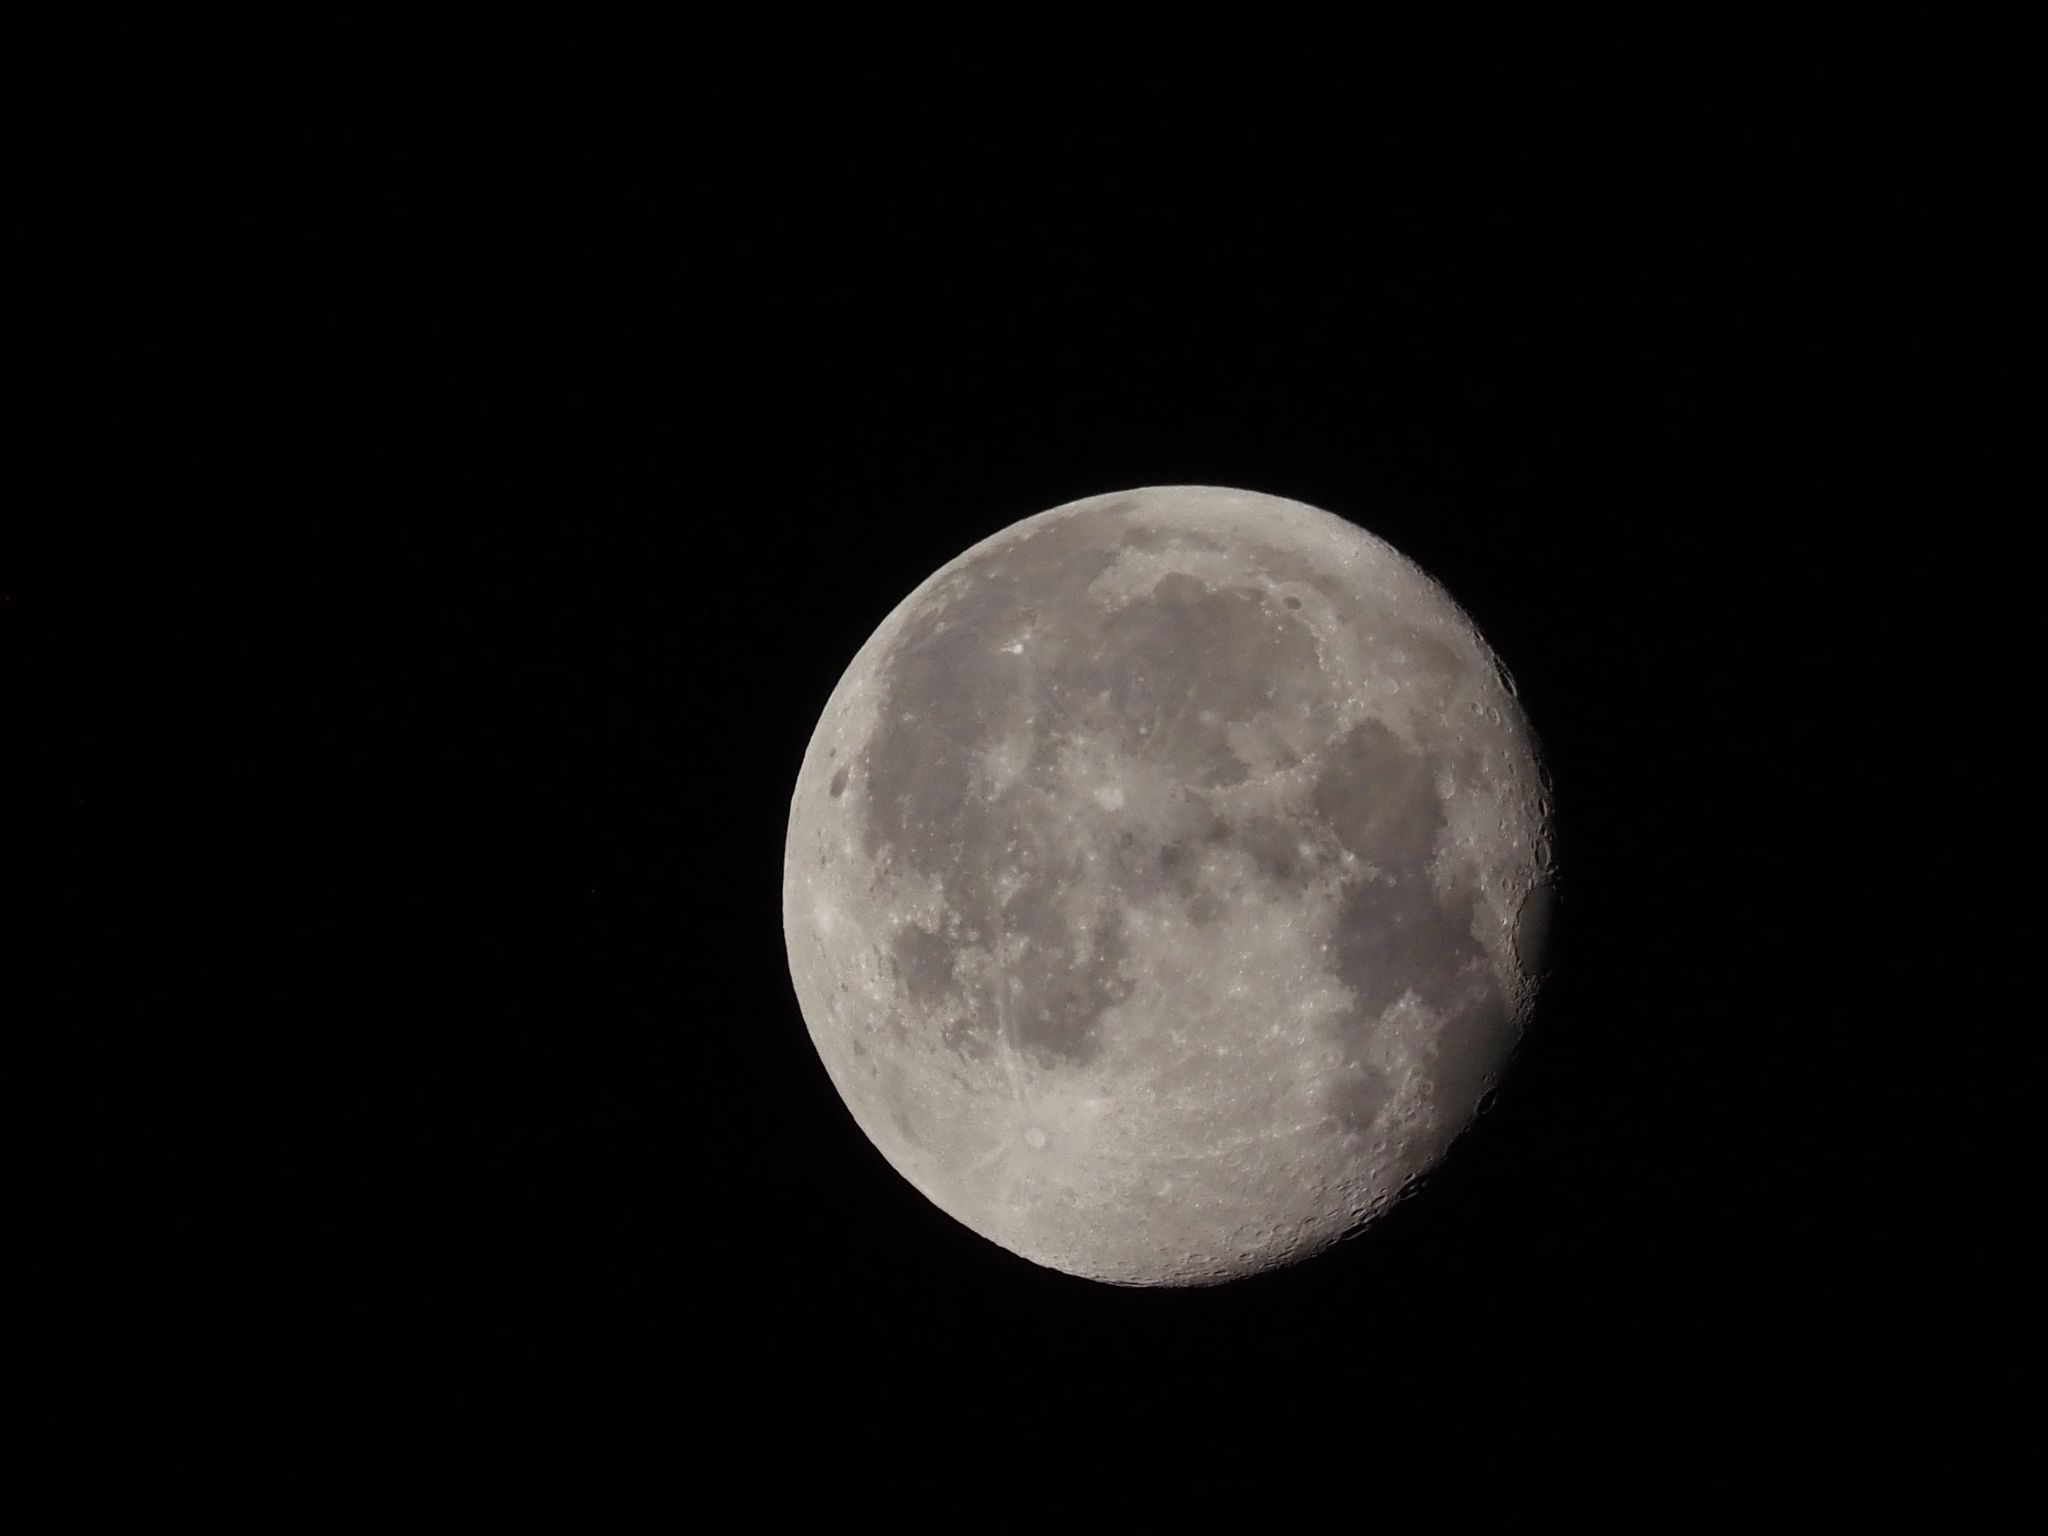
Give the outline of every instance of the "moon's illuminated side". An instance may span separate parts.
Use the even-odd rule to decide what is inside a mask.
[[[1314,507],[1248,492],[1175,486],[1087,499],[1021,521],[962,554],[910,593],[859,651],[828,701],[797,778],[784,859],[784,924],[792,976],[817,1052],[857,1122],[895,1169],[956,1220],[1030,1261],[1127,1285],[1211,1283],[1304,1258],[1371,1218],[1441,1155],[1505,1063],[1532,1000],[1548,872],[1548,804],[1530,734],[1505,674],[1473,625],[1425,574],[1383,542]]]

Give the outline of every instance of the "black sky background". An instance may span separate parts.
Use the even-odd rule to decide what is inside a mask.
[[[234,1085],[255,1116],[231,1197],[258,1252],[233,1291],[279,1361],[566,1354],[646,1370],[695,1402],[775,1401],[884,1380],[913,1395],[968,1375],[995,1397],[1088,1377],[1228,1393],[1281,1381],[1465,1382],[1516,1409],[1582,1398],[1698,1407],[1738,1395],[1846,1397],[1869,1372],[1870,1303],[1843,1284],[1864,1168],[1829,1119],[1785,1106],[1787,1063],[1842,1050],[1854,1020],[1810,997],[1814,936],[1801,907],[1827,816],[1788,726],[1785,696],[1824,662],[1788,615],[1844,570],[1848,509],[1819,491],[1806,290],[1827,267],[1800,244],[1810,197],[1725,136],[1601,144],[1425,123],[1392,135],[1333,100],[1235,114],[1141,84],[1117,117],[1024,109],[995,127],[897,106],[682,128],[620,148],[487,122],[391,143],[343,128],[214,170],[203,229],[207,390],[223,400],[240,635],[230,690],[251,747],[234,780],[254,841],[248,969],[232,985],[256,1004]],[[1098,491],[1172,482],[1236,485],[1313,502],[1387,538],[1449,587],[1514,673],[1557,787],[1562,878],[1551,982],[1510,1082],[1424,1190],[1363,1236],[1297,1269],[1210,1291],[1120,1292],[1035,1269],[950,1222],[885,1166],[835,1098],[797,1013],[778,926],[781,834],[807,734],[855,648],[924,575],[1016,518]]]

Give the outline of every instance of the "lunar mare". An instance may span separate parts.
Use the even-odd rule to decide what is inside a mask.
[[[1533,1000],[1549,876],[1549,805],[1532,737],[1503,668],[1449,595],[1393,548],[1340,518],[1296,502],[1218,487],[1162,487],[1092,498],[1027,518],[962,553],[904,598],[856,655],[828,700],[797,776],[785,849],[783,925],[798,1002],[824,1066],[863,1132],[901,1175],[957,1221],[1030,1261],[1124,1285],[1209,1284],[1306,1258],[1371,1219],[1442,1155],[1506,1064]]]

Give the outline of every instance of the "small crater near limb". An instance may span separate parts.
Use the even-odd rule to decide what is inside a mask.
[[[846,768],[842,767],[835,772],[830,782],[828,792],[831,797],[838,798],[844,793],[848,780],[848,772]]]

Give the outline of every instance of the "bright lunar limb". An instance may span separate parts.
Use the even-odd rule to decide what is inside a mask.
[[[854,658],[823,710],[796,782],[785,852],[783,920],[793,982],[817,1052],[858,1124],[897,1172],[957,1221],[1028,1260],[1076,1275],[1130,1285],[1210,1284],[1306,1258],[1372,1218],[1441,1156],[1507,1062],[1533,998],[1549,876],[1549,806],[1532,737],[1505,673],[1471,622],[1421,569],[1357,526],[1306,505],[1242,490],[1166,486],[1092,498],[1027,518],[964,552],[903,599]]]

